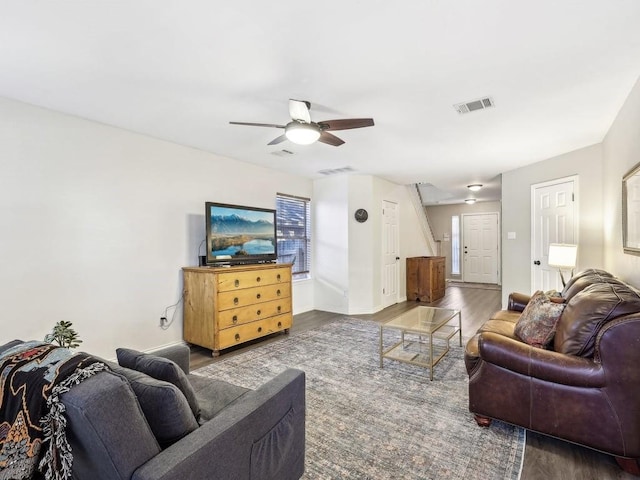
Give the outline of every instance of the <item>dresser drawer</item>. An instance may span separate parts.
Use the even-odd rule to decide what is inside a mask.
[[[246,323],[279,315],[290,312],[291,304],[289,297],[283,299],[260,303],[244,307],[230,309],[220,312],[218,318],[219,329],[223,329]]]
[[[222,273],[218,275],[218,290],[219,292],[250,288],[263,285],[269,285],[288,282],[290,278],[289,271],[290,270],[286,267],[261,270]]]
[[[218,338],[218,348],[223,349],[257,338],[284,330],[291,327],[292,322],[292,318],[291,314],[285,314],[253,322],[222,330],[220,330]]]
[[[267,286],[218,293],[217,304],[218,311],[225,310],[267,302],[274,300],[286,298],[291,296],[291,283],[283,283],[275,285],[265,285]]]

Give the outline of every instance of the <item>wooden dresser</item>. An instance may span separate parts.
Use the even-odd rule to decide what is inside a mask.
[[[244,266],[222,267],[183,267],[184,283],[184,311],[183,334],[184,341],[211,349],[213,357],[219,355],[221,350],[267,335],[281,331],[288,332],[292,324],[292,303],[291,264],[261,264]]]
[[[445,292],[445,257],[439,256],[431,257],[410,257],[406,259],[406,286],[407,300],[412,301],[418,300],[424,302],[432,302],[444,296]]]

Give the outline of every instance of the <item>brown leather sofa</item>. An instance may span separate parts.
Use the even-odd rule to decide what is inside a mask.
[[[465,360],[469,378],[469,408],[480,425],[486,426],[496,419],[613,455],[622,468],[639,475],[640,443],[640,291],[602,270],[589,269],[573,276],[561,292],[565,305],[558,322],[554,338],[545,349],[524,343],[513,331],[530,297],[520,294],[510,294],[507,310],[499,311],[481,327],[466,345]]]

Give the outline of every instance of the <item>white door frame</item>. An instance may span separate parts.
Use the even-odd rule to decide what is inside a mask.
[[[531,227],[530,236],[530,284],[532,289],[535,288],[536,283],[534,267],[535,255],[535,240],[534,236],[536,219],[534,214],[536,206],[535,203],[535,194],[537,189],[563,183],[573,182],[573,236],[575,245],[579,245],[579,175],[569,176],[547,181],[534,184],[531,185],[530,212]]]

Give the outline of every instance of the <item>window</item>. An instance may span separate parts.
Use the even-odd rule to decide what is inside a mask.
[[[452,275],[460,275],[460,225],[459,227],[460,217],[458,216],[452,216],[451,229],[451,271]]]
[[[310,273],[311,242],[310,199],[292,196],[278,193],[276,200],[277,246],[278,263],[293,263],[292,272],[294,278],[305,278]]]

